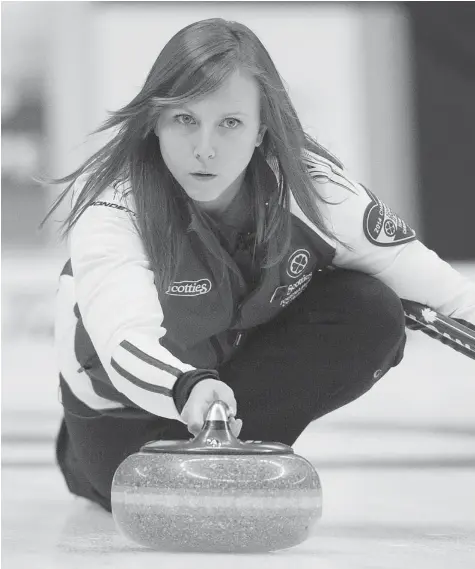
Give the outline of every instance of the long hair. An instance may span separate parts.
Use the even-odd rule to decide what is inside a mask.
[[[246,171],[246,177],[252,190],[251,199],[254,213],[267,211],[266,215],[256,215],[256,247],[269,252],[263,261],[264,266],[271,266],[283,258],[290,244],[291,230],[290,200],[291,192],[299,206],[319,229],[330,238],[338,240],[325,226],[316,202],[324,199],[319,196],[302,157],[302,151],[306,150],[325,158],[341,168],[341,163],[304,131],[281,78],[268,52],[255,34],[243,24],[216,18],[193,23],[181,30],[166,44],[153,65],[141,90],[129,104],[114,112],[95,133],[117,129],[114,137],[68,176],[49,181],[58,184],[69,184],[56,200],[42,223],[43,225],[66,196],[79,176],[88,173],[87,180],[60,229],[63,237],[68,234],[86,208],[108,187],[119,181],[127,181],[135,204],[135,224],[156,277],[156,285],[164,289],[173,280],[182,242],[189,221],[185,213],[187,203],[194,207],[165,165],[154,128],[162,109],[168,106],[179,106],[214,91],[236,70],[243,70],[256,80],[260,89],[261,123],[267,127],[262,143],[255,150]],[[269,170],[275,174],[275,190],[264,210],[264,203],[269,185]],[[267,247],[271,241],[278,246]]]

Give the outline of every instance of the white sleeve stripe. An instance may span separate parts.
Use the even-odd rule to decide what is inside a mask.
[[[138,378],[142,385],[150,385],[172,390],[180,374],[195,368],[186,364],[180,369],[181,362],[175,358],[170,352],[165,351],[156,338],[145,338],[137,334],[132,334],[132,338],[124,339],[113,352],[108,360],[111,373],[110,378],[114,385],[121,391],[124,383],[125,374],[117,373],[111,365],[111,360],[133,378]],[[135,352],[147,355],[143,358],[135,356]],[[168,373],[166,369],[173,369],[176,373]],[[124,343],[128,344],[133,349],[126,349]],[[160,362],[160,366],[152,365],[156,362]],[[131,381],[125,382],[132,387]]]
[[[166,363],[155,358],[149,354],[141,350],[128,341],[125,340],[120,343],[120,346],[143,361],[161,370],[170,373],[176,377],[178,377],[184,372]]]
[[[116,372],[136,386],[146,391],[156,393],[170,397],[172,397],[172,390],[168,388],[144,382],[139,379],[124,369],[112,358],[111,363],[112,368],[114,368]]]

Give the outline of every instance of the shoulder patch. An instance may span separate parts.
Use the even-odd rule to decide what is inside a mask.
[[[363,218],[363,226],[364,232],[368,240],[375,245],[383,247],[399,245],[416,239],[416,232],[409,226],[375,195],[363,186],[371,199],[371,201],[365,210]]]

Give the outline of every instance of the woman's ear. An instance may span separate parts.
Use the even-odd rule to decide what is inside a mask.
[[[153,129],[153,131],[156,137],[159,138],[159,128],[162,123],[161,118],[162,118],[161,113],[155,118],[155,123]]]
[[[256,141],[256,147],[260,146],[260,144],[261,144],[266,131],[267,131],[267,127],[265,125],[261,125]]]

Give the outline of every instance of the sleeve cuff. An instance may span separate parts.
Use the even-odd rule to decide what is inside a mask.
[[[174,384],[173,391],[173,400],[180,415],[187,401],[192,390],[196,384],[205,379],[214,379],[219,380],[219,375],[216,370],[202,369],[198,369],[183,373]]]

